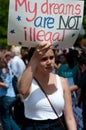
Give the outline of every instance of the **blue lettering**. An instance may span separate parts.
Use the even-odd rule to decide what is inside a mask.
[[[54,28],[54,18],[48,17],[44,17],[44,18],[40,16],[38,17],[34,20],[34,26],[37,27],[48,28],[51,29],[49,28]]]

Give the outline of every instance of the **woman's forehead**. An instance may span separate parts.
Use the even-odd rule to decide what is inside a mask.
[[[45,54],[44,52],[44,56],[48,55],[46,56],[50,55],[54,55],[54,53],[52,49],[49,49]]]

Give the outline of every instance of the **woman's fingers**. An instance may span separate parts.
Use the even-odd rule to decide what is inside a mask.
[[[52,45],[51,43],[46,42],[42,42],[42,44],[41,42],[37,48],[41,51],[44,51],[45,49],[45,51],[49,49]]]
[[[52,43],[43,42],[41,43],[40,43],[37,47],[35,51],[34,56],[39,59],[43,57],[42,56],[49,50],[47,49],[50,49],[52,45],[50,44]]]

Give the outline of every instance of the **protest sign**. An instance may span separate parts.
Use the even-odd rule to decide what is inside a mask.
[[[84,1],[62,0],[19,0],[10,0],[9,11],[8,30],[8,43],[12,45],[12,44],[24,46],[35,46],[40,43],[44,41],[52,43],[54,47],[63,48],[67,48],[72,47],[77,38],[82,25],[84,3]]]

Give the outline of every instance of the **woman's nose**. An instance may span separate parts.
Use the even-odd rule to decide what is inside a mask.
[[[49,57],[47,60],[48,65],[50,62],[51,64],[51,59]]]

